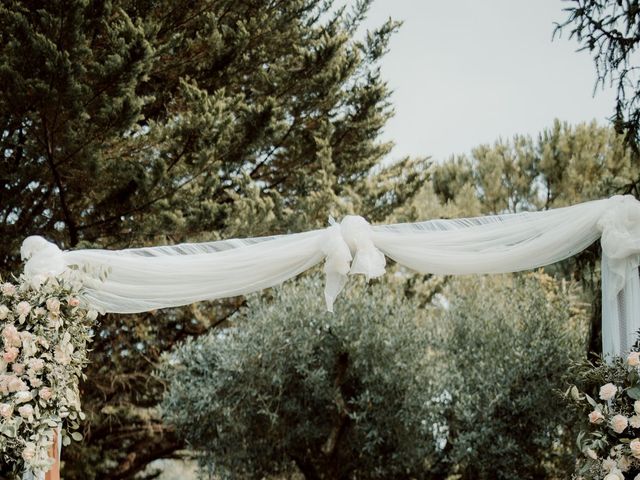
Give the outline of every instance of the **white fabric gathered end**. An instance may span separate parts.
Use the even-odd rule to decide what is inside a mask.
[[[277,285],[324,261],[326,306],[330,312],[349,275],[361,274],[371,280],[385,273],[385,256],[410,269],[423,273],[454,275],[516,272],[549,265],[579,253],[600,238],[603,252],[602,273],[603,353],[620,354],[632,346],[640,326],[640,202],[631,196],[616,196],[609,199],[593,201],[551,210],[461,219],[372,226],[361,216],[346,216],[339,225],[334,222],[327,228],[294,234],[179,245],[117,250],[86,249],[63,252],[55,245],[40,237],[27,237],[21,249],[27,276],[59,275],[73,265],[82,275],[82,301],[101,312],[133,313],[246,294]]]

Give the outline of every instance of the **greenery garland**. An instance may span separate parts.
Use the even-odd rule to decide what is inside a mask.
[[[84,415],[81,409],[78,386],[87,362],[87,347],[92,338],[97,311],[84,309],[79,298],[80,286],[77,272],[69,271],[58,277],[37,276],[32,278],[22,276],[13,282],[0,283],[0,346],[2,346],[0,362],[0,461],[5,473],[19,474],[30,471],[37,475],[49,470],[54,461],[49,455],[55,429],[61,428],[62,445],[68,445],[73,440],[79,441],[83,438],[78,430]]]

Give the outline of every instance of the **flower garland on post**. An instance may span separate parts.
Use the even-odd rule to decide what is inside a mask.
[[[92,329],[98,312],[82,308],[78,295],[80,288],[76,272],[69,271],[55,277],[36,276],[29,278],[22,276],[14,282],[0,283],[0,463],[3,467],[3,473],[21,474],[30,473],[37,478],[49,470],[56,461],[48,455],[58,430],[63,445],[68,445],[73,440],[80,441],[82,436],[78,429],[85,416],[81,410],[78,384],[83,375],[82,371],[87,362],[87,346],[92,338]]]
[[[575,373],[580,387],[574,385],[567,391],[566,395],[584,415],[585,427],[577,436],[577,445],[583,455],[577,462],[576,480],[623,480],[627,479],[640,480],[640,349],[637,344],[627,357],[616,357],[606,362],[600,360],[595,363],[585,362],[577,365]]]

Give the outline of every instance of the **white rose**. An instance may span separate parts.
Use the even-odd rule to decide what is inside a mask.
[[[630,442],[629,447],[633,456],[636,458],[640,458],[640,439],[635,439]]]
[[[614,431],[619,434],[623,432],[627,427],[628,425],[628,421],[627,417],[619,414],[614,416],[611,420],[611,426]]]
[[[9,309],[6,305],[0,305],[0,320],[2,320],[6,319],[10,310]]]
[[[604,480],[625,480],[624,476],[620,470],[616,468],[614,468],[611,472],[604,477]]]
[[[608,384],[603,385],[600,389],[599,395],[601,399],[606,401],[610,400],[614,398],[616,394],[618,389],[615,385],[611,383],[606,383]]]
[[[91,321],[93,321],[97,319],[98,313],[96,310],[89,310],[86,314],[86,318]]]
[[[15,393],[15,400],[17,404],[25,403],[31,401],[33,398],[31,392],[27,391],[20,391]]]
[[[628,365],[632,366],[636,366],[640,365],[640,352],[630,352],[627,358],[627,361]]]
[[[0,415],[4,418],[10,418],[13,412],[13,406],[9,404],[4,403],[0,403]]]
[[[629,420],[630,425],[634,428],[640,428],[640,416],[638,415],[633,415]]]
[[[28,404],[22,406],[18,408],[18,411],[21,417],[26,418],[31,418],[33,415],[34,411],[32,406]]]

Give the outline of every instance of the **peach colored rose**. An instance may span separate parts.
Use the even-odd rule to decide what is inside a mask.
[[[80,300],[76,297],[69,297],[68,302],[68,303],[71,307],[75,307],[79,306],[80,302]]]
[[[3,354],[3,360],[8,363],[11,363],[15,361],[19,354],[19,349],[15,347],[10,347],[4,351]]]
[[[616,394],[618,389],[615,385],[611,383],[606,383],[608,384],[603,385],[600,389],[599,395],[600,399],[607,401],[612,399],[614,398]]]
[[[640,352],[630,352],[627,358],[627,361],[628,365],[632,366],[636,366],[640,365]]]
[[[12,366],[12,371],[19,375],[21,375],[24,373],[25,369],[25,368],[24,364],[18,363],[14,363]]]
[[[614,416],[611,420],[611,426],[614,431],[619,434],[621,433],[627,428],[628,424],[628,420],[626,416],[618,414]]]
[[[44,387],[40,389],[38,393],[39,397],[45,401],[48,401],[52,396],[52,392],[50,388],[48,387]]]
[[[631,451],[632,456],[636,458],[640,458],[640,439],[636,438],[629,443],[629,447]]]
[[[10,418],[13,413],[13,406],[9,404],[4,403],[0,403],[0,416],[4,418]]]
[[[2,331],[2,335],[5,345],[5,346],[20,347],[22,342],[21,341],[19,333],[17,329],[14,325],[10,324],[4,327]]]
[[[604,418],[603,414],[599,411],[597,410],[593,410],[589,415],[589,421],[594,424],[600,424],[603,422]]]

